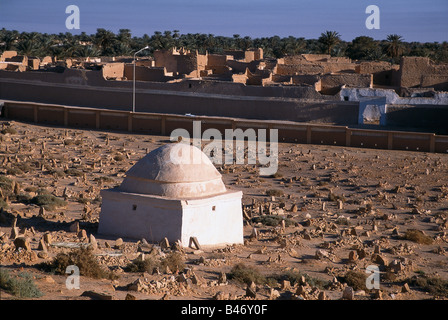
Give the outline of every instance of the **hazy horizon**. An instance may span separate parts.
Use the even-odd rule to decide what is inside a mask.
[[[117,33],[119,29],[130,29],[133,36],[152,35],[154,31],[179,30],[181,34],[194,33],[214,34],[216,36],[230,36],[237,34],[254,38],[275,36],[286,37],[290,36],[317,39],[325,30],[333,30],[339,32],[343,40],[350,41],[359,36],[368,36],[378,40],[383,40],[390,34],[400,34],[406,42],[439,42],[448,41],[448,1],[444,0],[419,1],[415,0],[394,0],[393,2],[384,0],[369,1],[351,0],[337,2],[333,0],[302,0],[298,1],[286,0],[250,0],[242,1],[230,0],[223,2],[204,0],[191,0],[187,3],[183,0],[130,0],[125,2],[121,0],[100,0],[96,1],[78,0],[63,0],[59,1],[49,0],[19,2],[14,0],[0,0],[0,28],[30,32],[34,31],[44,33],[55,34],[69,32],[76,34],[83,32],[94,34],[98,28],[104,28]],[[376,4],[380,9],[381,24],[379,30],[368,30],[365,26],[365,21],[368,16],[365,12],[367,5]],[[77,5],[80,10],[80,30],[68,30],[65,26],[66,15],[65,8],[69,5]]]

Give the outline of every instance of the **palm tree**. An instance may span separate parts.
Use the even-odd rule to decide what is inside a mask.
[[[119,29],[118,36],[117,34],[117,39],[121,42],[126,43],[124,44],[129,44],[130,41],[132,37],[130,29]]]
[[[334,31],[327,31],[324,33],[322,33],[318,40],[325,47],[327,54],[331,55],[332,48],[341,42],[340,35],[338,32]]]
[[[116,55],[123,56],[131,56],[133,52],[130,46],[124,43],[120,42],[118,42],[114,47],[114,51]]]
[[[96,33],[95,36],[95,43],[98,47],[102,49],[102,53],[100,54],[107,55],[112,55],[114,54],[113,49],[114,42],[116,41],[116,38],[114,33],[108,30],[102,29],[104,28],[99,28]]]
[[[17,40],[17,35],[11,32],[7,32],[3,37],[1,40],[3,41],[3,44],[4,50],[11,50],[15,48],[15,43]]]
[[[352,41],[348,46],[346,52],[346,56],[354,60],[364,60],[369,58],[378,48],[378,44],[373,38],[366,36],[359,36],[352,40]]]
[[[81,47],[82,47],[77,40],[73,39],[67,39],[63,45],[62,44],[62,49],[61,56],[66,57],[70,57],[74,56],[76,51]]]
[[[180,44],[179,40],[180,36],[179,30],[173,30],[173,34],[172,37],[174,40],[174,45],[175,47],[179,47],[179,42]]]
[[[438,51],[437,49],[434,53],[433,59],[440,62],[447,63],[448,63],[448,42],[444,41],[443,43],[438,46]]]
[[[45,34],[43,34],[43,35],[40,39],[38,54],[36,54],[40,57],[46,56],[48,55],[52,55],[53,51],[52,53],[51,47],[55,44],[56,44],[55,37],[55,35],[49,34],[51,35]]]
[[[208,36],[205,34],[197,34],[195,38],[196,42],[195,45],[195,49],[197,49],[199,53],[204,54],[208,48],[207,45]]]
[[[240,35],[238,34],[233,34],[232,49],[239,49],[239,43]]]
[[[83,31],[79,36],[76,37],[80,40],[78,41],[80,41],[84,43],[90,43],[92,40],[90,36],[86,34],[87,33]]]
[[[288,38],[284,39],[284,50],[286,54],[292,55],[296,55],[302,53],[304,53],[306,45],[305,40],[304,38],[297,38],[290,36]]]
[[[403,38],[400,36],[396,34],[392,34],[387,36],[386,53],[387,51],[388,56],[392,58],[393,62],[397,62],[398,58],[402,55],[404,49],[403,46],[402,42]]]
[[[75,56],[80,57],[95,57],[99,56],[101,52],[99,51],[97,47],[89,45],[85,46],[82,46],[77,48],[77,49],[74,53]]]
[[[253,46],[253,42],[251,38],[248,36],[243,37],[245,38],[240,39],[239,44],[240,49],[243,50],[247,50]]]
[[[40,33],[34,32],[29,33],[27,32],[22,32],[20,36],[21,40],[28,40],[32,42],[34,44],[40,39],[41,35]]]
[[[21,41],[20,41],[17,46],[19,53],[20,54],[27,56],[33,56],[37,50],[38,49],[33,41],[28,39],[26,39]]]
[[[162,32],[158,31],[155,31],[153,36],[151,38],[151,47],[157,50],[164,49],[164,43],[163,39]]]
[[[272,53],[275,58],[279,58],[283,56],[284,56],[285,53],[284,48],[282,44],[282,39],[277,35],[274,36],[269,38],[269,46],[272,50]]]

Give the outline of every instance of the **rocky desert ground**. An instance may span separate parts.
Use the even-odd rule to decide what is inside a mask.
[[[216,249],[181,247],[175,243],[153,243],[153,239],[118,239],[101,236],[97,232],[101,202],[100,191],[120,184],[127,170],[147,153],[169,141],[168,137],[50,127],[11,121],[0,121],[0,299],[70,300],[111,299],[190,300],[300,300],[373,300],[401,300],[448,299],[447,229],[448,225],[448,155],[423,153],[280,143],[279,148],[279,168],[275,175],[261,178],[255,165],[217,165],[228,188],[243,191],[245,244]],[[67,287],[66,266],[78,264],[80,272],[79,289]],[[377,267],[380,275],[380,289],[366,287],[369,266]]]

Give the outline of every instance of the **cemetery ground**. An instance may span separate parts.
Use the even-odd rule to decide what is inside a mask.
[[[63,128],[8,121],[1,121],[0,142],[0,299],[80,300],[89,299],[239,300],[298,299],[401,300],[448,299],[447,229],[448,225],[448,154],[439,154],[283,143],[279,143],[279,165],[277,173],[268,177],[259,176],[257,165],[217,165],[227,189],[243,191],[244,244],[220,248],[184,247],[158,239],[130,239],[104,236],[97,233],[101,201],[100,190],[119,185],[128,169],[150,151],[170,141],[169,137]],[[369,287],[367,268],[373,265],[379,269],[379,289]],[[80,270],[79,289],[69,287],[75,283],[66,271],[69,265],[76,265]]]

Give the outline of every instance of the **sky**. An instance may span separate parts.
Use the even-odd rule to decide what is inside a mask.
[[[252,37],[289,36],[317,39],[325,30],[337,31],[343,40],[350,41],[358,36],[369,36],[378,40],[386,39],[389,34],[400,34],[405,41],[432,42],[448,41],[448,0],[225,0],[96,0],[0,0],[0,28],[31,32],[52,33],[69,32],[76,34],[83,32],[93,34],[100,27],[117,33],[119,29],[130,29],[133,36],[152,35],[154,31],[179,30],[181,34],[192,33],[204,33],[219,36],[231,36],[235,34]],[[65,12],[68,5],[77,5],[80,11],[80,30],[68,30],[65,23],[68,16]],[[369,15],[365,9],[370,5],[376,5],[380,10],[380,30],[370,30],[366,28],[365,22]]]

